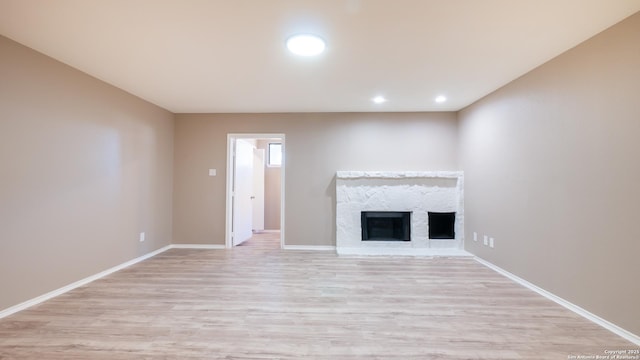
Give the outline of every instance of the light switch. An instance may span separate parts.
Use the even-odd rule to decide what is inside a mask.
[[[209,169],[209,176],[216,176],[216,169]]]

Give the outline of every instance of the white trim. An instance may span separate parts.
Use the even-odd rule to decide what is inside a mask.
[[[475,260],[481,264],[497,272],[519,284],[543,296],[552,301],[595,323],[621,337],[635,344],[640,346],[640,336],[634,334],[576,305],[529,282],[479,257],[475,256]]]
[[[360,179],[364,178],[391,179],[420,178],[450,178],[455,179],[463,177],[463,171],[336,171],[336,178],[341,179]]]
[[[172,249],[226,249],[225,245],[215,244],[173,244],[169,246]]]
[[[282,231],[280,230],[262,230],[257,232],[254,234],[269,233],[279,233]]]
[[[172,244],[128,261],[98,273],[49,292],[29,300],[23,302],[0,311],[0,319],[8,316],[63,294],[79,287],[85,285],[118,271],[154,256],[172,248]]]
[[[470,257],[474,255],[460,249],[438,248],[408,248],[372,247],[338,247],[337,250],[338,255],[372,256],[412,256],[441,257],[439,256],[448,257]]]
[[[335,251],[337,247],[333,246],[326,246],[304,245],[284,245],[283,249],[286,250],[297,250],[318,251]]]
[[[232,161],[234,149],[235,139],[231,134],[227,134],[227,143],[226,184],[226,210],[225,212],[226,216],[225,220],[226,224],[225,229],[225,248],[232,248],[232,231],[231,233],[233,217],[232,216],[232,202],[233,174],[233,161]]]
[[[280,196],[281,200],[280,215],[281,220],[280,223],[280,248],[283,249],[285,248],[285,193],[286,195],[285,186],[285,180],[286,158],[286,140],[284,132],[280,137],[281,139],[281,144],[282,160],[280,173],[281,179],[281,189]]]

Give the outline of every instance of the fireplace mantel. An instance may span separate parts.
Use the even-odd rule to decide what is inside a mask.
[[[337,171],[336,176],[336,248],[338,253],[344,255],[365,255],[462,256],[469,254],[463,251],[464,234],[463,171]],[[361,211],[402,211],[411,212],[411,241],[404,242],[372,241],[362,241]],[[430,212],[456,212],[455,238],[444,240],[428,238],[428,214]]]
[[[336,176],[337,179],[406,179],[416,178],[414,179],[422,178],[426,179],[430,178],[463,179],[463,171],[337,171]]]

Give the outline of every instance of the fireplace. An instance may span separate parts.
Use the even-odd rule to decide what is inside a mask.
[[[469,256],[463,249],[464,223],[464,194],[463,173],[456,171],[400,171],[337,171],[336,176],[336,251],[342,255],[411,255],[440,256]],[[431,215],[429,220],[429,212],[436,213]]]
[[[410,241],[411,217],[411,212],[386,211],[362,211],[361,214],[362,241]]]
[[[428,212],[428,226],[429,228],[428,233],[429,239],[455,239],[455,212]]]

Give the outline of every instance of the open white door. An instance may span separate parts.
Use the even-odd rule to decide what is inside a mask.
[[[252,201],[253,217],[253,228],[254,232],[259,232],[264,230],[264,226],[265,190],[265,149],[254,149],[253,152],[253,195]]]
[[[233,200],[233,246],[238,245],[247,240],[252,236],[252,217],[253,213],[252,208],[253,180],[253,161],[254,157],[253,150],[254,148],[252,144],[242,139],[238,139],[235,143],[234,185]]]

